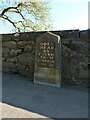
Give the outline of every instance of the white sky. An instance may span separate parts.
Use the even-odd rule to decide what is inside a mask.
[[[60,1],[62,0],[56,0],[57,1],[56,3],[55,0],[53,1],[55,2],[53,2],[52,3],[53,8],[52,6],[52,12],[51,12],[53,17],[55,29],[55,30],[59,29],[57,30],[72,29],[80,29],[80,30],[84,29],[88,29],[88,16],[89,12],[88,7],[88,1],[86,0],[81,0],[83,1],[80,0],[76,1],[78,0],[73,1],[75,0],[70,1],[72,0],[67,0],[67,3],[66,1],[65,3],[66,0]]]

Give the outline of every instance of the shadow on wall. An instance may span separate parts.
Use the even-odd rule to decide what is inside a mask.
[[[16,74],[17,75],[11,74],[3,74],[3,78],[2,93],[2,99],[3,103],[9,104],[13,106],[27,110],[31,112],[37,113],[41,115],[43,115],[47,117],[54,118],[88,118],[88,93],[87,89],[83,88],[79,89],[75,87],[74,88],[66,87],[57,88],[45,86],[38,85],[31,82],[29,81],[31,80],[25,77],[22,77]]]

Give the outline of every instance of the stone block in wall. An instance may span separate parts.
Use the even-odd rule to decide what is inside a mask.
[[[87,86],[88,85],[88,81],[90,78],[88,74],[89,70],[88,68],[88,64],[87,61],[80,61],[79,66],[79,71],[80,69],[79,74],[80,83],[85,86],[86,85]]]
[[[67,39],[71,38],[78,39],[80,37],[80,33],[79,30],[65,30],[61,32],[61,36],[63,39]]]
[[[27,76],[31,78],[35,77],[34,76],[34,66],[30,66],[21,64],[17,64],[17,66],[19,74]]]
[[[26,46],[28,47],[24,48],[24,52],[27,53],[29,53],[33,50],[35,50],[35,47],[31,46]]]
[[[75,42],[75,38],[74,41],[70,43],[69,42],[67,43],[61,43],[63,44],[61,45],[65,47],[62,47],[62,52],[63,53],[68,56],[69,54],[69,56],[73,56],[75,54],[81,54],[82,56],[86,56],[86,58],[89,54],[88,55],[89,45],[87,42],[83,42],[79,41]]]
[[[14,33],[12,36],[12,40],[17,41],[17,42],[20,41],[33,41],[34,43],[35,39],[33,38],[36,38],[36,34],[38,33],[34,32],[24,32],[22,33]]]
[[[85,41],[86,40],[87,42],[88,38],[88,30],[84,30],[86,31],[80,31],[80,39]]]
[[[80,71],[79,75],[80,79],[87,79],[88,81],[88,70],[82,69],[80,69]]]
[[[0,45],[0,57],[2,57],[2,47]]]
[[[8,41],[6,42],[2,42],[2,47],[6,47],[12,49],[17,49],[17,45],[15,41]]]
[[[72,80],[72,75],[70,67],[70,60],[71,62],[70,58],[66,57],[65,57],[63,58],[62,59],[62,84],[71,85],[69,84],[74,84]]]
[[[90,44],[88,44],[88,56],[90,56],[90,53],[89,55],[90,51]]]
[[[36,38],[40,35],[44,33],[42,32],[28,32],[26,33],[21,33],[19,36],[19,40],[22,41],[30,41],[35,42]]]
[[[2,73],[2,58],[0,54],[0,73]]]
[[[22,53],[22,49],[11,49],[10,54],[9,52],[9,57],[17,56],[17,55]]]
[[[17,57],[12,57],[14,58],[7,58],[6,61],[9,62],[13,63],[17,63],[18,61]]]
[[[71,50],[71,49],[64,45],[62,45],[62,51],[61,49],[62,53],[62,57],[69,57],[77,55],[77,53]]]
[[[18,57],[19,63],[24,65],[28,65],[29,66],[34,65],[34,55],[27,53],[22,53],[24,54],[20,54]]]
[[[9,48],[3,47],[2,50],[2,57],[7,58],[9,56],[10,50]]]
[[[11,41],[12,39],[12,34],[3,34],[2,37],[2,41]]]
[[[4,62],[3,60],[2,65],[2,72],[12,73],[16,73],[17,72],[17,68],[16,64],[15,64],[11,62]]]
[[[2,46],[2,33],[0,36],[0,46]]]
[[[80,40],[79,38],[77,39],[72,38],[66,39],[62,38],[61,40],[62,44],[71,44],[75,41],[76,42]]]
[[[25,48],[27,44],[27,41],[19,41],[17,45],[19,49],[20,48]]]
[[[63,56],[62,61],[62,73],[63,83],[68,84],[77,85],[81,85],[85,86],[89,83],[87,82],[88,78],[88,64],[87,66],[88,62],[88,58],[87,58],[83,56],[81,56],[77,54],[77,55],[72,56],[74,57],[68,56]],[[85,80],[85,81],[82,80],[86,79]]]
[[[88,29],[88,38],[90,42],[90,29]]]
[[[90,54],[88,57],[88,62],[90,65]]]
[[[28,41],[28,35],[25,34],[27,33],[23,33],[19,34],[19,40],[22,41]]]
[[[22,50],[20,49],[10,49],[6,47],[3,47],[2,50],[2,57],[9,58],[15,56],[16,56],[21,53],[22,53]]]
[[[32,46],[35,45],[30,41],[18,41],[18,45],[17,43],[18,48],[27,48],[25,47],[29,46],[27,47]]]
[[[6,58],[2,57],[2,61],[6,61]]]
[[[26,41],[30,40],[30,36],[32,36],[30,34],[32,33],[26,34],[27,33],[23,34],[20,34],[20,40],[22,40]],[[33,37],[33,32],[32,35]]]
[[[19,38],[19,33],[13,33],[11,39],[13,41],[14,41],[18,42],[20,37]]]

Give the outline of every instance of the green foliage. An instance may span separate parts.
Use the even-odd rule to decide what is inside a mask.
[[[49,3],[47,2],[32,2],[28,0],[27,2],[14,2],[0,3],[0,9],[1,13],[0,16],[0,20],[2,19],[7,21],[11,23],[14,27],[14,29],[17,33],[17,31],[22,32],[37,31],[47,30],[51,30],[52,28],[52,24],[51,24],[52,22],[50,14],[50,8],[51,10]]]

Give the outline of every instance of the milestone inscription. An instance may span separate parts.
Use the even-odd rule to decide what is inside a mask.
[[[55,42],[42,42],[38,43],[38,52],[37,59],[38,65],[37,63],[38,67],[55,67],[56,66],[55,63]]]

